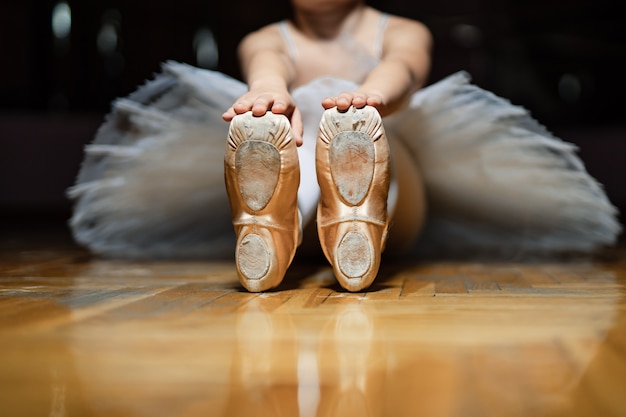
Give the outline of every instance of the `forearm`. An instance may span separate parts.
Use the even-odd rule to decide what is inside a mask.
[[[322,102],[323,107],[327,109],[335,106],[341,111],[345,111],[352,105],[358,108],[368,105],[375,107],[383,117],[390,115],[405,106],[412,94],[424,85],[427,70],[422,71],[422,66],[425,70],[427,65],[421,65],[416,72],[404,60],[388,59],[383,61],[372,70],[364,82],[353,92],[344,92],[334,97],[326,97]]]
[[[380,96],[382,100],[382,105],[379,109],[383,117],[394,112],[403,106],[412,94],[416,91],[424,84],[424,80],[414,75],[404,62],[396,60],[387,60],[382,62],[372,70],[366,79],[356,91],[367,95],[376,94]]]
[[[255,33],[245,38],[239,46],[239,56],[243,77],[248,86],[248,91],[236,100],[232,107],[225,112],[223,116],[226,121],[230,121],[234,115],[243,113],[250,110],[256,115],[260,115],[269,110],[279,113],[291,114],[295,105],[289,93],[289,85],[293,77],[293,67],[276,45],[276,39],[265,31]]]
[[[225,121],[231,121],[236,115],[251,111],[254,116],[262,116],[268,111],[278,114],[283,114],[288,117],[291,123],[295,140],[299,146],[302,142],[302,127],[301,116],[289,91],[289,87],[294,77],[294,71],[293,67],[284,54],[277,48],[267,47],[271,42],[271,38],[263,37],[254,37],[246,40],[240,48],[240,57],[243,78],[248,85],[248,91],[240,97],[234,103],[222,116]]]
[[[268,89],[269,88],[287,91],[293,77],[293,70],[289,64],[278,52],[271,50],[257,52],[247,58],[242,65],[244,79],[248,85],[250,90]]]

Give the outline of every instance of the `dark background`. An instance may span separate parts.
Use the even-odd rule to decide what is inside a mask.
[[[239,79],[235,47],[244,34],[267,23],[287,17],[289,13],[289,1],[233,0],[222,2],[183,0],[68,0],[72,18],[71,32],[66,36],[55,36],[52,26],[53,11],[59,2],[50,0],[0,2],[0,212],[3,229],[9,224],[33,225],[45,220],[64,225],[72,210],[64,192],[73,182],[79,168],[83,146],[91,140],[114,98],[128,94],[159,70],[161,62],[171,59],[219,70]],[[430,28],[435,38],[434,62],[430,83],[459,70],[468,70],[476,84],[525,107],[555,134],[577,145],[590,173],[603,183],[611,200],[623,211],[626,206],[626,120],[623,114],[624,78],[626,59],[626,21],[618,11],[616,1],[498,0],[450,0],[428,1],[389,0],[367,2],[384,11],[420,20]],[[194,39],[201,29],[213,35],[218,53],[218,61],[198,60]]]

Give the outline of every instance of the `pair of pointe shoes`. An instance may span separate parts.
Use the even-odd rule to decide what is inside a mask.
[[[321,121],[316,147],[316,168],[321,194],[317,215],[318,234],[324,254],[333,267],[335,276],[342,287],[350,291],[358,291],[368,287],[376,277],[388,230],[387,198],[390,184],[390,168],[389,147],[380,116],[375,108],[367,106],[360,109],[352,107],[347,112],[340,112],[335,108],[326,110]],[[297,149],[286,116],[269,113],[257,118],[249,112],[236,116],[231,122],[225,154],[225,179],[231,207],[233,225],[238,238],[236,246],[236,265],[241,284],[250,291],[258,292],[270,289],[280,284],[301,240],[301,227],[298,210],[297,197],[300,176]]]

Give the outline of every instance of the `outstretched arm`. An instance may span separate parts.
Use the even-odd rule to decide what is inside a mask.
[[[236,101],[222,116],[225,121],[231,121],[234,116],[250,111],[256,116],[260,116],[269,111],[278,114],[283,114],[289,118],[297,145],[302,145],[302,123],[301,116],[289,91],[288,87],[294,75],[293,66],[283,50],[283,42],[276,27],[270,26],[246,36],[242,41],[238,50],[243,75],[249,90]]]
[[[382,116],[389,115],[402,107],[413,93],[423,86],[427,79],[431,63],[431,56],[432,40],[430,32],[423,24],[408,19],[397,17],[390,17],[384,36],[383,51],[381,62],[373,69],[360,87],[352,92],[344,92],[337,96],[325,98],[322,103],[323,107],[327,109],[336,106],[341,111],[345,111],[352,105],[358,108],[368,105],[376,107]]]

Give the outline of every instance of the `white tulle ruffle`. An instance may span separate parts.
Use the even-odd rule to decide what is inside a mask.
[[[428,198],[429,215],[423,235],[415,244],[426,252],[480,251],[485,252],[589,251],[614,242],[621,229],[616,219],[617,213],[600,186],[586,171],[573,145],[554,137],[524,110],[472,84],[467,74],[460,72],[421,90],[413,96],[409,108],[385,120],[385,130],[406,143],[423,174]],[[85,150],[86,155],[75,185],[67,193],[76,203],[70,225],[76,240],[98,254],[120,257],[147,258],[203,258],[232,255],[235,240],[223,178],[223,155],[228,126],[220,116],[247,88],[244,84],[223,74],[173,62],[164,63],[162,72],[127,98],[117,100],[93,141]],[[305,126],[305,147],[314,143],[322,110],[321,98],[355,87],[350,82],[333,78],[321,78],[293,91],[293,95],[302,112]]]

